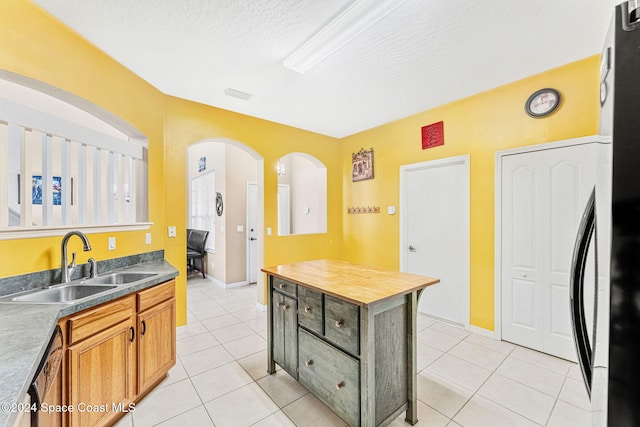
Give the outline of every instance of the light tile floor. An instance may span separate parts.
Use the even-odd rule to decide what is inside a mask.
[[[266,373],[266,313],[256,308],[256,285],[224,290],[194,274],[188,279],[188,324],[177,329],[177,363],[165,380],[139,403],[134,412],[127,414],[116,426],[199,426],[233,427],[252,426],[345,426],[344,422],[281,369],[274,376]],[[418,426],[462,426],[466,427],[529,426],[589,426],[588,399],[578,368],[575,364],[505,342],[501,342],[419,315],[418,320]],[[408,426],[400,416],[391,426]]]

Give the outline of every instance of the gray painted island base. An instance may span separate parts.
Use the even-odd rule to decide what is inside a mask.
[[[406,411],[405,421],[412,425],[417,424],[416,349],[416,317],[418,296],[427,285],[437,283],[437,279],[416,289],[409,289],[373,302],[359,303],[347,294],[341,296],[333,289],[322,289],[321,283],[309,280],[302,284],[299,277],[274,276],[271,269],[264,269],[268,274],[267,308],[268,312],[268,373],[274,374],[277,363],[351,426],[384,426],[395,420],[402,412]]]

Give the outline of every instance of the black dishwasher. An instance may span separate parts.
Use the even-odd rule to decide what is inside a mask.
[[[57,325],[52,336],[29,389],[29,394],[31,399],[31,403],[36,405],[37,411],[31,413],[31,426],[41,427],[48,426],[57,426],[61,425],[62,415],[59,411],[42,411],[42,405],[44,404],[48,407],[53,407],[61,405],[62,401],[62,375],[61,368],[63,352],[63,340],[61,327]]]

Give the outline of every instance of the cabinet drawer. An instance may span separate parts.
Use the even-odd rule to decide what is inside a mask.
[[[307,388],[335,412],[352,426],[359,426],[360,400],[359,389],[360,385],[359,372],[359,362],[351,357],[303,330],[299,328],[299,382]]]
[[[152,307],[166,300],[174,298],[175,294],[175,279],[170,281],[141,291],[137,294],[137,310],[140,312]]]
[[[301,286],[298,289],[298,311],[299,309],[298,318],[299,324],[316,333],[322,336],[323,332],[322,299],[322,294]]]
[[[135,314],[134,294],[130,296],[105,304],[93,309],[89,309],[68,318],[68,333],[69,345],[91,336],[115,324],[132,318]]]
[[[289,281],[276,277],[272,276],[272,282],[273,288],[279,292],[290,296],[296,298],[297,296],[297,285]]]
[[[338,346],[355,355],[359,355],[359,307],[348,302],[337,299],[325,294],[325,337],[330,341]]]

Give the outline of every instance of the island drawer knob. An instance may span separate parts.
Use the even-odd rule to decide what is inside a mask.
[[[336,389],[338,390],[342,389],[345,385],[345,383],[346,382],[342,381],[341,382],[336,384]]]
[[[283,283],[281,283],[277,286],[281,289],[285,289],[286,285]]]
[[[336,320],[335,325],[337,328],[341,328],[344,324],[344,320],[342,319],[338,320]]]
[[[306,367],[310,367],[314,363],[312,359],[308,359],[310,360],[305,361],[305,365]]]
[[[309,313],[312,311],[311,307],[307,306],[304,307],[304,312]]]

